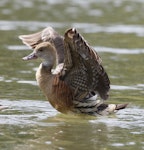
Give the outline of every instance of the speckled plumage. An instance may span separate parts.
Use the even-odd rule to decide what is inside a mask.
[[[39,85],[41,89],[44,93],[51,104],[54,108],[63,113],[73,112],[76,113],[81,113],[93,115],[98,115],[96,114],[103,115],[108,114],[117,110],[125,108],[128,104],[117,104],[119,105],[111,104],[106,104],[96,99],[97,94],[104,100],[108,99],[108,94],[110,87],[110,82],[108,76],[103,67],[101,63],[101,59],[94,49],[88,45],[88,44],[84,39],[77,31],[76,29],[70,29],[65,32],[64,38],[62,37],[50,27],[48,27],[42,31],[34,34],[20,36],[20,39],[22,39],[23,43],[34,49],[33,53],[23,58],[24,60],[28,60],[36,58],[41,58],[42,62],[36,74],[36,78]],[[55,67],[56,65],[56,69],[52,69]]]

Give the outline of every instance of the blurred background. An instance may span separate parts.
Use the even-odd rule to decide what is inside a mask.
[[[144,143],[143,139],[144,133],[144,71],[144,17],[143,13],[144,7],[144,0],[58,0],[27,0],[23,1],[19,0],[0,0],[0,64],[0,104],[10,108],[0,111],[0,150],[40,150],[74,150],[120,150],[133,150],[137,149],[144,150]],[[65,30],[71,27],[76,27],[88,42],[99,54],[103,61],[102,63],[110,78],[111,82],[111,89],[108,103],[129,103],[128,108],[117,113],[116,115],[108,117],[84,117],[65,115],[60,114],[50,106],[40,90],[35,80],[35,72],[40,63],[40,60],[25,62],[20,59],[31,52],[17,37],[22,34],[28,34],[40,31],[47,26],[51,26],[62,35],[64,35]]]

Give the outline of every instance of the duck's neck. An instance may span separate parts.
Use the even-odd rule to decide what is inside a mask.
[[[48,56],[47,54],[46,58],[43,59],[41,64],[40,64],[39,68],[36,73],[36,79],[41,89],[45,94],[46,94],[49,90],[50,92],[49,87],[50,89],[53,81],[52,78],[53,80],[53,75],[51,71],[54,66],[57,65],[57,55],[56,53],[52,53],[52,54]]]
[[[50,71],[53,67],[55,63],[50,61],[43,61],[42,63],[42,67],[48,69],[50,69]]]
[[[42,62],[42,67],[46,69],[47,70],[51,71],[51,69],[58,65],[58,60],[57,53],[54,51],[53,51],[50,56],[45,58]]]

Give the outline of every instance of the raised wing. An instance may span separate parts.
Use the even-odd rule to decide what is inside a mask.
[[[108,92],[110,88],[110,82],[107,74],[101,64],[101,60],[97,53],[93,50],[83,38],[76,30],[77,29],[69,29],[65,34],[64,44],[65,48],[64,54],[65,53],[64,67],[61,73],[61,79],[65,81],[71,88],[74,92],[75,99],[80,100],[82,100],[88,98],[92,95],[94,95],[98,93],[101,97],[101,98],[106,100],[108,97]]]
[[[39,32],[27,35],[20,35],[19,37],[22,41],[24,44],[33,49],[40,43],[47,41],[53,44],[55,47],[57,51],[59,59],[58,59],[60,64],[61,63],[62,63],[64,59],[64,46],[63,37],[58,34],[52,27],[48,27]]]

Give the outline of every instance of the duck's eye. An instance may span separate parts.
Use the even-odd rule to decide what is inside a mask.
[[[38,50],[41,52],[44,50],[42,48]]]

